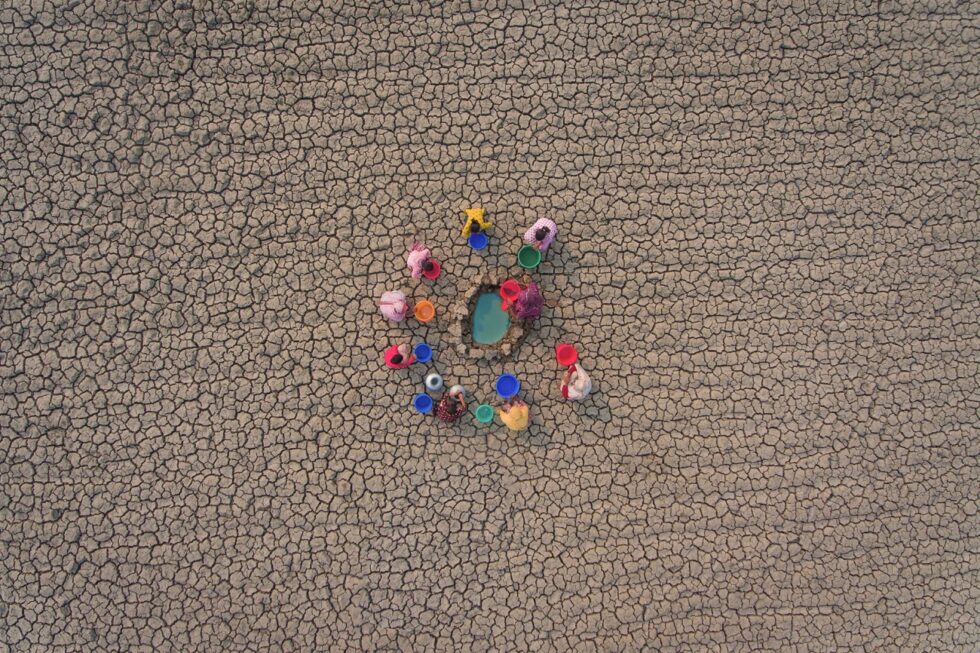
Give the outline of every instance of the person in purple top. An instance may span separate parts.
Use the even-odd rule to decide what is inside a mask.
[[[544,301],[542,294],[537,284],[530,282],[519,293],[517,299],[513,305],[514,315],[517,319],[524,320],[533,320],[540,316]]]
[[[554,240],[557,234],[557,226],[555,222],[546,218],[540,218],[528,229],[524,236],[524,242],[544,253],[550,246]]]

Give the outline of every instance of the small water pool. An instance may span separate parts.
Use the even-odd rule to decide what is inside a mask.
[[[509,314],[502,309],[500,294],[489,292],[481,294],[478,298],[473,312],[471,330],[473,339],[476,343],[486,345],[498,343],[507,333],[510,321]]]

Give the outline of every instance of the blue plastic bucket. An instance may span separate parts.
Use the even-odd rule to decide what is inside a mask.
[[[416,362],[423,363],[427,363],[432,359],[433,351],[429,345],[423,342],[414,346],[414,355],[416,359]]]
[[[488,244],[488,237],[483,232],[479,232],[470,235],[468,238],[468,243],[471,248],[478,251],[486,248]]]
[[[511,398],[518,394],[520,387],[520,382],[514,375],[508,374],[502,374],[496,379],[495,388],[499,396],[505,399]]]
[[[425,414],[431,412],[433,405],[433,400],[429,395],[422,393],[424,394],[417,394],[413,400],[413,407],[420,413]]]

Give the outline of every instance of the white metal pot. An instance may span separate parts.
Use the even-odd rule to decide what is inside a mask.
[[[440,390],[443,386],[444,382],[442,377],[437,373],[431,373],[426,376],[424,382],[427,389],[434,392]]]

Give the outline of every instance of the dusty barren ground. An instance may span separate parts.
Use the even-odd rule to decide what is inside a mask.
[[[0,650],[279,651],[341,650],[976,651],[980,645],[980,499],[978,361],[979,7],[976,2],[770,2],[405,3],[91,2],[12,2],[0,7],[0,234]],[[560,222],[560,240],[538,275],[553,305],[510,362],[472,364],[449,352],[444,320],[414,333],[437,345],[439,370],[483,397],[504,368],[522,377],[535,418],[525,435],[422,421],[407,408],[423,371],[395,375],[382,367],[380,348],[407,332],[382,322],[372,303],[385,287],[418,292],[404,273],[402,249],[413,234],[431,243],[447,274],[428,294],[443,310],[476,273],[508,267],[521,229],[542,214]],[[584,406],[561,402],[551,348],[561,338],[579,344],[598,391]],[[476,257],[455,237],[466,206],[484,206],[496,224],[491,252]]]

